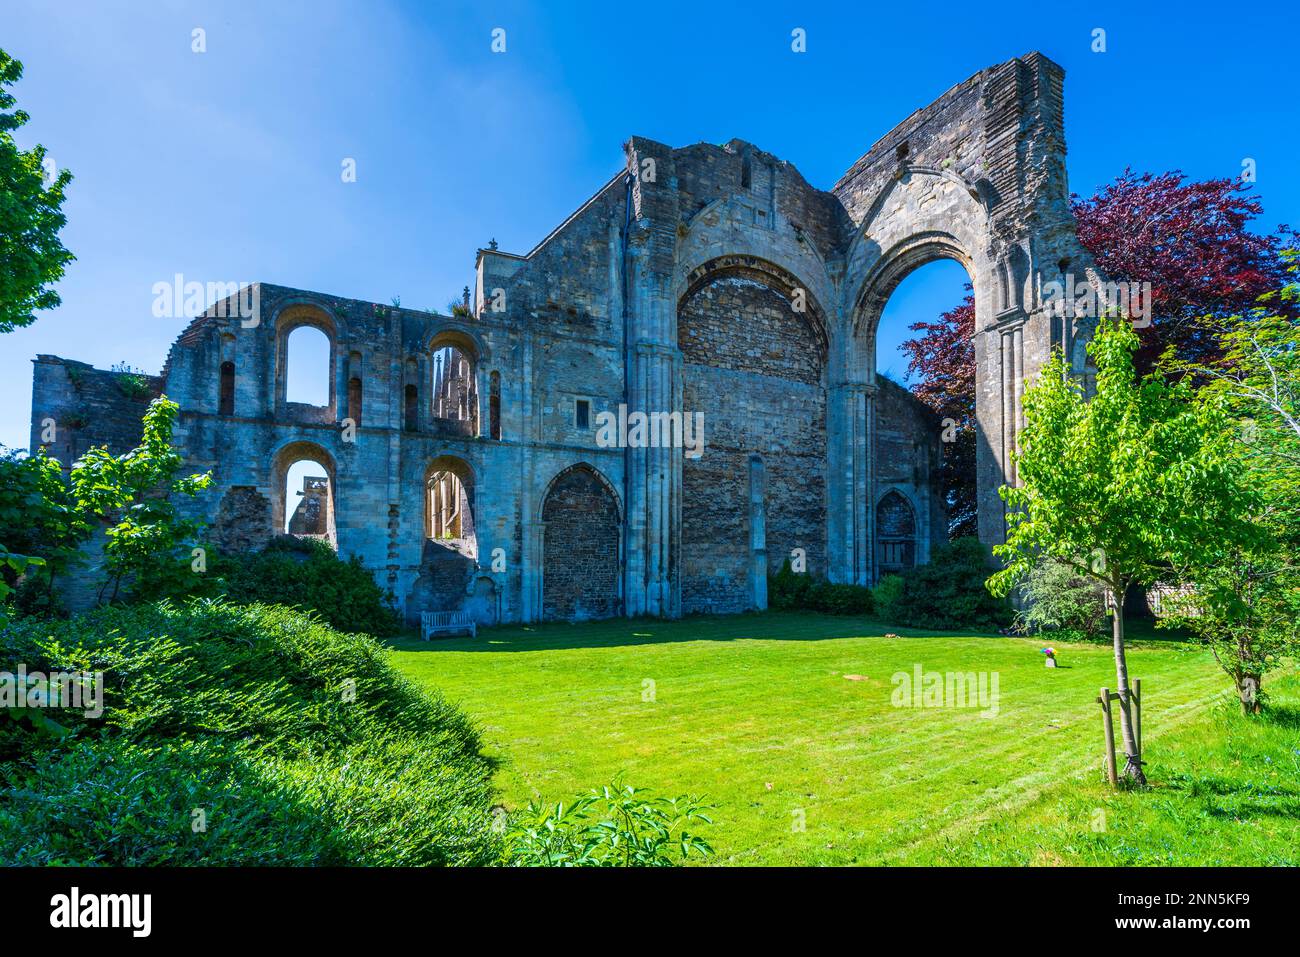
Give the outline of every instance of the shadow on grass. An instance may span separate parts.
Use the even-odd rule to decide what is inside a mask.
[[[1300,708],[1287,705],[1271,705],[1266,700],[1263,712],[1251,720],[1258,720],[1288,729],[1300,731]],[[1234,701],[1234,711],[1237,709]]]
[[[462,637],[438,638],[425,642],[412,632],[387,641],[388,646],[401,651],[444,651],[521,652],[662,644],[672,642],[758,640],[819,641],[855,637],[880,637],[896,633],[898,639],[940,637],[998,638],[997,632],[976,630],[948,631],[908,628],[862,616],[836,616],[807,612],[768,612],[721,616],[691,616],[677,620],[650,618],[623,618],[577,623],[551,622],[528,625],[511,624],[480,628],[477,638]]]
[[[1205,814],[1212,817],[1236,819],[1266,816],[1300,820],[1300,791],[1290,787],[1256,783],[1212,774],[1185,773],[1174,776],[1169,783],[1172,788],[1183,792],[1190,798],[1198,801]]]

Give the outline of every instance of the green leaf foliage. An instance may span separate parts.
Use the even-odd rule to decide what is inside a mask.
[[[20,720],[0,723],[0,864],[145,866],[216,864],[303,865],[387,865],[488,864],[500,859],[500,838],[492,830],[491,764],[481,755],[479,733],[461,712],[397,674],[380,644],[365,636],[341,633],[301,613],[277,607],[199,601],[105,608],[69,622],[17,621],[0,634],[0,667],[12,671],[20,661],[31,671],[103,671],[105,713],[98,719],[65,709],[56,714],[68,733],[56,736]]]
[[[1244,711],[1257,714],[1264,702],[1263,676],[1300,651],[1300,329],[1288,304],[1300,295],[1294,283],[1262,299],[1257,309],[1213,321],[1223,351],[1220,359],[1196,363],[1186,362],[1169,353],[1162,361],[1162,371],[1198,385],[1197,402],[1227,409],[1222,440],[1233,455],[1233,466],[1256,495],[1239,506],[1262,536],[1181,556],[1169,576],[1182,587],[1170,600],[1161,625],[1188,629],[1210,648],[1223,670],[1233,679]]]
[[[1033,633],[1056,632],[1060,637],[1090,640],[1098,637],[1107,621],[1106,592],[1098,581],[1066,563],[1054,560],[1036,565],[1024,579],[1020,590],[1025,605],[1016,616],[1022,630]]]
[[[909,569],[897,576],[887,576],[878,587],[884,604],[879,613],[887,621],[909,627],[954,630],[967,628],[990,629],[1002,628],[1012,621],[1012,612],[1008,601],[989,594],[984,584],[991,566],[989,550],[974,537],[962,537],[935,547],[928,563]]]
[[[711,845],[697,832],[700,826],[713,824],[708,812],[714,807],[699,796],[685,795],[672,798],[654,796],[616,779],[611,783],[569,803],[544,804],[536,799],[510,816],[506,841],[508,860],[515,866],[604,867],[672,867],[693,857],[705,858],[714,854]]]
[[[788,558],[777,573],[768,577],[768,605],[775,610],[792,610],[805,609],[845,615],[869,615],[873,609],[872,593],[868,587],[845,583],[834,583],[805,574],[795,573]]]
[[[1189,386],[1154,373],[1137,380],[1131,360],[1139,339],[1122,318],[1104,318],[1088,348],[1097,368],[1097,393],[1088,402],[1058,350],[1023,397],[1024,422],[1014,460],[1019,483],[999,490],[1009,509],[1007,542],[993,549],[1006,566],[989,578],[989,589],[1005,595],[1041,561],[1057,558],[1123,594],[1130,582],[1153,584],[1177,561],[1224,551],[1231,543],[1254,540],[1259,534],[1247,518],[1259,499],[1255,492],[1241,482],[1224,430],[1226,410],[1218,403],[1195,403]]]
[[[67,220],[61,210],[72,175],[65,168],[50,175],[45,147],[38,145],[27,151],[19,149],[11,132],[28,123],[29,115],[16,107],[16,99],[7,89],[22,78],[22,64],[0,49],[0,334],[33,323],[36,311],[56,308],[62,300],[52,287],[64,274],[66,266],[76,258],[62,245],[59,234]]]
[[[261,552],[219,556],[209,570],[215,589],[232,601],[293,606],[316,613],[334,628],[349,632],[360,632],[380,637],[395,634],[400,628],[401,623],[389,600],[357,555],[343,561],[326,542],[285,536],[276,539]]]

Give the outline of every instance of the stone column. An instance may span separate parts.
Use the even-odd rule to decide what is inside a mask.
[[[541,620],[543,616],[543,578],[545,571],[543,565],[545,524],[541,522],[524,522],[521,529],[523,560],[521,564],[520,575],[521,621],[532,622]]]
[[[851,457],[848,491],[852,513],[852,576],[849,580],[858,585],[872,585],[874,580],[875,419],[875,399],[878,389],[874,384],[852,383],[844,387],[848,406],[846,420],[847,428],[845,434],[850,443]]]
[[[1006,540],[1006,509],[998,493],[1000,486],[1016,482],[1012,453],[1015,448],[1023,419],[1022,409],[1025,377],[1033,371],[1026,366],[1025,345],[1026,316],[1020,309],[1005,315],[976,337],[977,387],[979,393],[977,408],[980,441],[977,447],[977,468],[979,523],[979,538],[991,546]]]
[[[677,617],[680,613],[680,585],[675,562],[680,549],[682,448],[633,448],[629,450],[629,516],[628,601],[629,613]],[[676,348],[641,340],[635,347],[634,373],[628,414],[681,411],[681,354]],[[634,562],[633,552],[640,552]]]
[[[850,385],[840,383],[828,386],[826,407],[827,451],[826,489],[827,493],[827,574],[831,581],[841,583],[857,581],[854,545],[856,536],[856,501],[853,489],[854,467],[854,449],[848,424],[852,421],[852,398]]]
[[[765,528],[766,477],[762,457],[752,453],[749,458],[749,513],[751,566],[750,573],[751,607],[760,610],[766,609],[768,604],[767,582],[768,568]]]
[[[833,581],[871,585],[873,557],[872,504],[874,484],[874,424],[876,385],[859,382],[847,382],[831,387],[828,396],[828,437],[832,438],[828,448],[828,555],[829,575]]]
[[[528,623],[542,618],[541,585],[544,527],[540,521],[538,496],[543,495],[545,478],[537,475],[534,460],[534,443],[539,433],[538,406],[534,392],[534,338],[528,336],[523,339],[517,385],[519,402],[512,404],[515,430],[521,440],[518,447],[519,495],[516,505],[517,520],[521,530],[518,575],[510,578],[518,583],[518,602],[521,621]]]
[[[672,169],[672,151],[664,145],[633,136],[626,146],[632,178],[628,195],[630,221],[624,269],[627,290],[626,319],[628,414],[682,411],[682,358],[677,346],[676,305],[673,282],[676,266],[677,229],[680,217],[676,184]],[[644,448],[627,450],[627,614],[645,614],[676,618],[681,612],[679,564],[680,553],[682,449]]]
[[[1013,365],[1013,405],[1011,450],[1015,451],[1018,447],[1018,438],[1023,422],[1023,397],[1025,382],[1024,348],[1023,341],[1023,324],[1017,324],[1011,332]],[[1016,465],[1012,462],[1007,470],[1012,484],[1019,484]]]

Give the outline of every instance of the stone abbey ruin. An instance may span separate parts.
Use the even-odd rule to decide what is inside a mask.
[[[458,315],[446,316],[265,284],[250,286],[255,321],[224,299],[190,322],[145,390],[180,404],[177,440],[192,470],[213,472],[214,484],[195,504],[221,548],[256,548],[282,533],[319,536],[365,561],[411,621],[423,610],[466,610],[481,622],[727,612],[766,607],[766,575],[801,548],[810,574],[862,585],[926,559],[948,527],[938,479],[942,426],[906,389],[876,376],[875,329],[888,296],[910,271],[938,257],[957,260],[972,278],[976,302],[979,535],[989,543],[1005,534],[999,486],[1010,480],[1023,383],[1057,346],[1083,371],[1086,327],[1047,308],[1042,287],[1068,273],[1101,282],[1076,236],[1068,203],[1060,67],[1036,52],[983,70],[909,117],[862,156],[828,192],[814,188],[791,165],[740,140],[675,148],[634,136],[626,144],[627,166],[526,255],[480,248],[474,290]],[[113,373],[46,354],[35,359],[32,440],[67,464],[92,444],[131,448],[148,395],[125,394]],[[622,412],[703,414],[705,445],[697,458],[670,442],[602,443],[599,423]],[[288,336],[305,325],[329,337],[328,401],[320,406],[287,400]],[[305,459],[316,466],[298,488],[287,488],[290,466]]]

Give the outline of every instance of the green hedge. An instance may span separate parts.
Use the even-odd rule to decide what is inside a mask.
[[[381,865],[489,864],[499,860],[502,845],[492,826],[491,763],[481,754],[479,736],[467,716],[396,673],[379,643],[363,635],[341,633],[312,617],[280,607],[198,601],[103,609],[69,622],[20,621],[0,635],[0,668],[12,672],[21,661],[30,671],[104,671],[106,710],[99,721],[65,710],[43,712],[64,727],[65,734],[38,729],[22,709],[0,712],[0,863],[30,865],[360,864]]]
[[[1009,625],[1014,617],[1008,600],[993,597],[983,584],[994,569],[990,551],[975,537],[962,537],[934,548],[929,563],[909,569],[898,576],[886,576],[877,587],[878,615],[884,620],[908,627],[950,630],[971,628],[996,629]]]
[[[833,614],[870,614],[873,609],[872,594],[870,588],[849,584],[837,584],[808,575],[793,572],[788,558],[776,574],[769,576],[768,601],[769,608],[781,610],[813,610]]]
[[[217,592],[239,603],[280,604],[317,612],[328,623],[341,631],[358,632],[383,637],[400,631],[401,622],[387,597],[357,555],[343,561],[326,542],[283,536],[273,540],[263,551],[218,556],[209,572]]]

